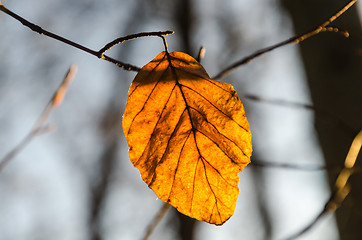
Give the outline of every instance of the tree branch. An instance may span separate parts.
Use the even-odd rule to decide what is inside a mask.
[[[27,136],[12,150],[3,157],[0,161],[0,172],[7,163],[23,149],[24,149],[29,142],[35,137],[43,133],[48,132],[55,129],[48,126],[44,126],[50,114],[53,109],[61,104],[63,100],[70,83],[74,78],[77,71],[77,65],[72,65],[69,70],[62,83],[56,91],[44,110],[36,122],[34,126]]]
[[[245,94],[242,96],[246,99],[258,102],[272,104],[285,107],[300,108],[308,110],[312,110],[319,119],[324,121],[332,125],[338,129],[340,129],[351,139],[353,139],[355,135],[356,135],[358,131],[357,131],[346,122],[335,115],[334,115],[329,112],[322,109],[309,104],[294,102],[281,99],[272,99],[259,96],[251,94]]]
[[[335,188],[329,200],[325,205],[323,211],[319,214],[305,227],[298,232],[285,239],[291,240],[301,236],[309,230],[326,214],[335,212],[341,205],[349,193],[351,189],[351,187],[348,181],[350,177],[355,171],[355,164],[362,145],[362,129],[354,139],[350,147],[349,151],[347,155],[344,164],[344,168],[340,172],[335,183]]]
[[[157,214],[155,216],[148,226],[144,235],[142,239],[144,240],[148,240],[149,238],[152,234],[158,225],[165,216],[169,209],[172,206],[167,203],[163,203],[162,207],[161,208]]]
[[[38,33],[49,37],[81,50],[97,57],[103,59],[116,65],[128,71],[137,71],[135,72],[141,71],[139,67],[126,63],[120,61],[103,54],[108,50],[114,46],[125,41],[135,39],[140,37],[157,36],[158,37],[174,33],[171,31],[149,32],[145,32],[129,35],[124,37],[118,38],[110,42],[98,51],[93,50],[53,33],[43,29],[39,26],[32,23],[18,15],[8,9],[0,2],[0,11],[1,11],[7,14],[20,22],[25,26],[29,28],[33,31]]]
[[[322,32],[338,32],[342,33],[345,37],[349,36],[348,32],[340,30],[337,28],[327,26],[334,21],[356,3],[357,0],[352,0],[345,6],[343,8],[333,15],[326,21],[312,30],[300,35],[293,37],[281,42],[271,46],[267,47],[256,52],[236,62],[230,66],[223,70],[211,79],[218,80],[228,75],[234,71],[238,68],[265,54],[265,53],[273,51],[273,50],[286,45],[294,43],[299,43],[305,40]]]

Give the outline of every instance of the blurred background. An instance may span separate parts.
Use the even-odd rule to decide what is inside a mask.
[[[49,122],[56,125],[57,131],[37,137],[0,171],[0,240],[86,240],[142,239],[147,228],[163,204],[142,180],[138,170],[134,168],[128,158],[128,146],[121,128],[121,121],[127,99],[128,88],[136,73],[126,71],[79,50],[33,32],[0,11],[0,158],[17,145],[29,132],[62,80],[70,65],[77,64],[79,69],[63,104],[52,112]],[[354,6],[332,25],[351,32],[349,39],[334,33],[322,33],[300,44],[283,47],[254,60],[221,80],[233,85],[244,104],[251,127],[254,149],[251,164],[240,173],[240,192],[234,216],[221,227],[195,221],[171,209],[149,239],[286,239],[310,224],[323,209],[330,197],[338,170],[342,166],[352,140],[362,126],[362,38],[359,6]],[[24,1],[2,0],[4,6],[43,28],[95,50],[118,37],[145,31],[174,30],[174,34],[167,37],[169,51],[182,51],[196,57],[200,46],[206,47],[206,56],[201,62],[211,77],[241,58],[263,48],[309,30],[322,23],[349,1],[343,0],[229,0],[225,1],[205,0],[103,0]],[[357,173],[351,179],[352,191],[337,212],[324,217],[299,239],[362,239],[362,202],[361,175]],[[160,38],[149,37],[128,42],[114,48],[109,53],[112,57],[142,67],[164,49]],[[314,105],[317,111],[274,103],[275,99]],[[301,169],[273,166],[279,163],[306,166]],[[256,95],[266,101],[251,100],[247,95]],[[327,166],[327,170],[319,170],[320,166]],[[258,162],[273,163],[262,166]]]

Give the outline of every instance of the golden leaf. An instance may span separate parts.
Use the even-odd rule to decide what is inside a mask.
[[[221,225],[233,215],[239,191],[238,186],[239,179],[238,174],[249,162],[252,150],[250,129],[245,114],[243,106],[237,94],[231,85],[212,80],[201,65],[193,58],[185,53],[177,52],[170,53],[161,52],[156,58],[142,68],[133,81],[128,94],[128,101],[123,118],[123,128],[129,147],[129,157],[134,166],[139,169],[142,178],[160,199],[170,204],[183,214],[212,224]]]

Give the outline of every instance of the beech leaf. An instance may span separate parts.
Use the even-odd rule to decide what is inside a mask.
[[[185,53],[177,52],[161,52],[157,57],[143,67],[132,82],[128,95],[128,100],[123,119],[123,130],[129,145],[129,157],[134,166],[140,171],[142,179],[156,194],[158,198],[170,204],[183,214],[199,220],[218,225],[222,225],[233,215],[239,191],[238,186],[239,179],[238,174],[249,162],[252,150],[250,129],[243,106],[234,88],[229,84],[212,80],[201,65],[193,58]]]

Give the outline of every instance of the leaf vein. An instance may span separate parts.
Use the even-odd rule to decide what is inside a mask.
[[[146,146],[138,160],[135,163],[135,165],[137,165],[139,161],[143,156],[147,147],[148,146],[149,146],[151,140],[154,135],[155,130],[157,127],[159,123],[163,113],[166,108],[167,104],[169,101],[174,90],[176,85],[175,85],[171,91],[171,92],[161,112],[158,118],[153,130]],[[132,120],[132,124],[133,122],[135,118]]]
[[[215,169],[212,165],[210,165],[201,155],[202,162],[204,167],[205,177],[209,187],[215,199],[215,202],[214,207],[216,207],[218,215],[219,215],[220,221],[221,219],[221,214],[219,210],[218,204],[218,200],[219,200],[216,195],[209,181],[207,174],[206,165],[205,167],[205,162],[209,164],[211,167]],[[210,220],[211,222],[212,214],[211,212],[210,218],[209,222]]]
[[[156,88],[156,87],[163,77],[165,73],[166,73],[168,68],[166,68],[161,77],[154,86],[144,103],[142,107],[139,111],[139,112],[136,113],[132,120],[129,128],[128,133],[129,134],[132,128],[132,126],[135,120],[140,113],[145,109],[145,105],[146,105],[150,98],[150,97]],[[172,94],[173,88],[171,92],[171,93],[166,103],[167,103],[169,99]],[[162,113],[161,111],[160,117],[161,117]],[[165,105],[166,107],[166,104]]]
[[[247,156],[241,147],[232,140],[225,135],[223,133],[219,132],[218,128],[211,122],[209,121],[208,120],[204,114],[195,108],[193,107],[189,107],[191,108],[202,116],[206,122],[210,124],[217,132],[220,135],[226,139],[231,142],[242,152],[244,156]],[[215,141],[205,134],[204,135],[217,145],[225,154],[226,155],[227,155]],[[233,162],[236,164],[237,164],[232,158],[228,156],[231,160]],[[200,132],[202,131],[197,130]]]
[[[192,91],[194,92],[209,103],[212,106],[224,115],[230,119],[234,122],[241,128],[245,130],[247,132],[249,132],[246,128],[241,125],[231,117],[224,112],[215,105],[209,100],[206,98],[201,94],[195,90],[187,86],[181,84],[179,84],[183,87],[187,88]]]
[[[165,55],[160,62],[159,60],[159,63],[150,71],[149,72],[145,78],[145,80],[149,77],[162,62],[163,60],[164,62]],[[130,98],[132,95],[140,85],[138,85],[132,90],[134,91],[130,92],[128,97]],[[165,71],[166,73],[167,68]],[[160,78],[159,82],[161,80]]]
[[[222,90],[227,92],[231,94],[232,94],[230,90],[228,89],[226,89],[214,83],[216,82],[213,82],[217,80],[213,80],[209,78],[207,78],[199,74],[196,74],[186,70],[182,68],[176,68],[181,71],[189,74],[192,75],[196,76],[208,82],[218,88],[222,89]]]
[[[177,164],[174,175],[172,182],[171,188],[169,194],[168,199],[169,201],[172,191],[172,190],[174,186],[175,181],[177,172],[178,170],[179,164],[181,159],[181,155],[185,146],[186,143],[190,135],[191,131],[189,131],[189,133],[185,140],[181,149],[180,154],[178,158]]]

